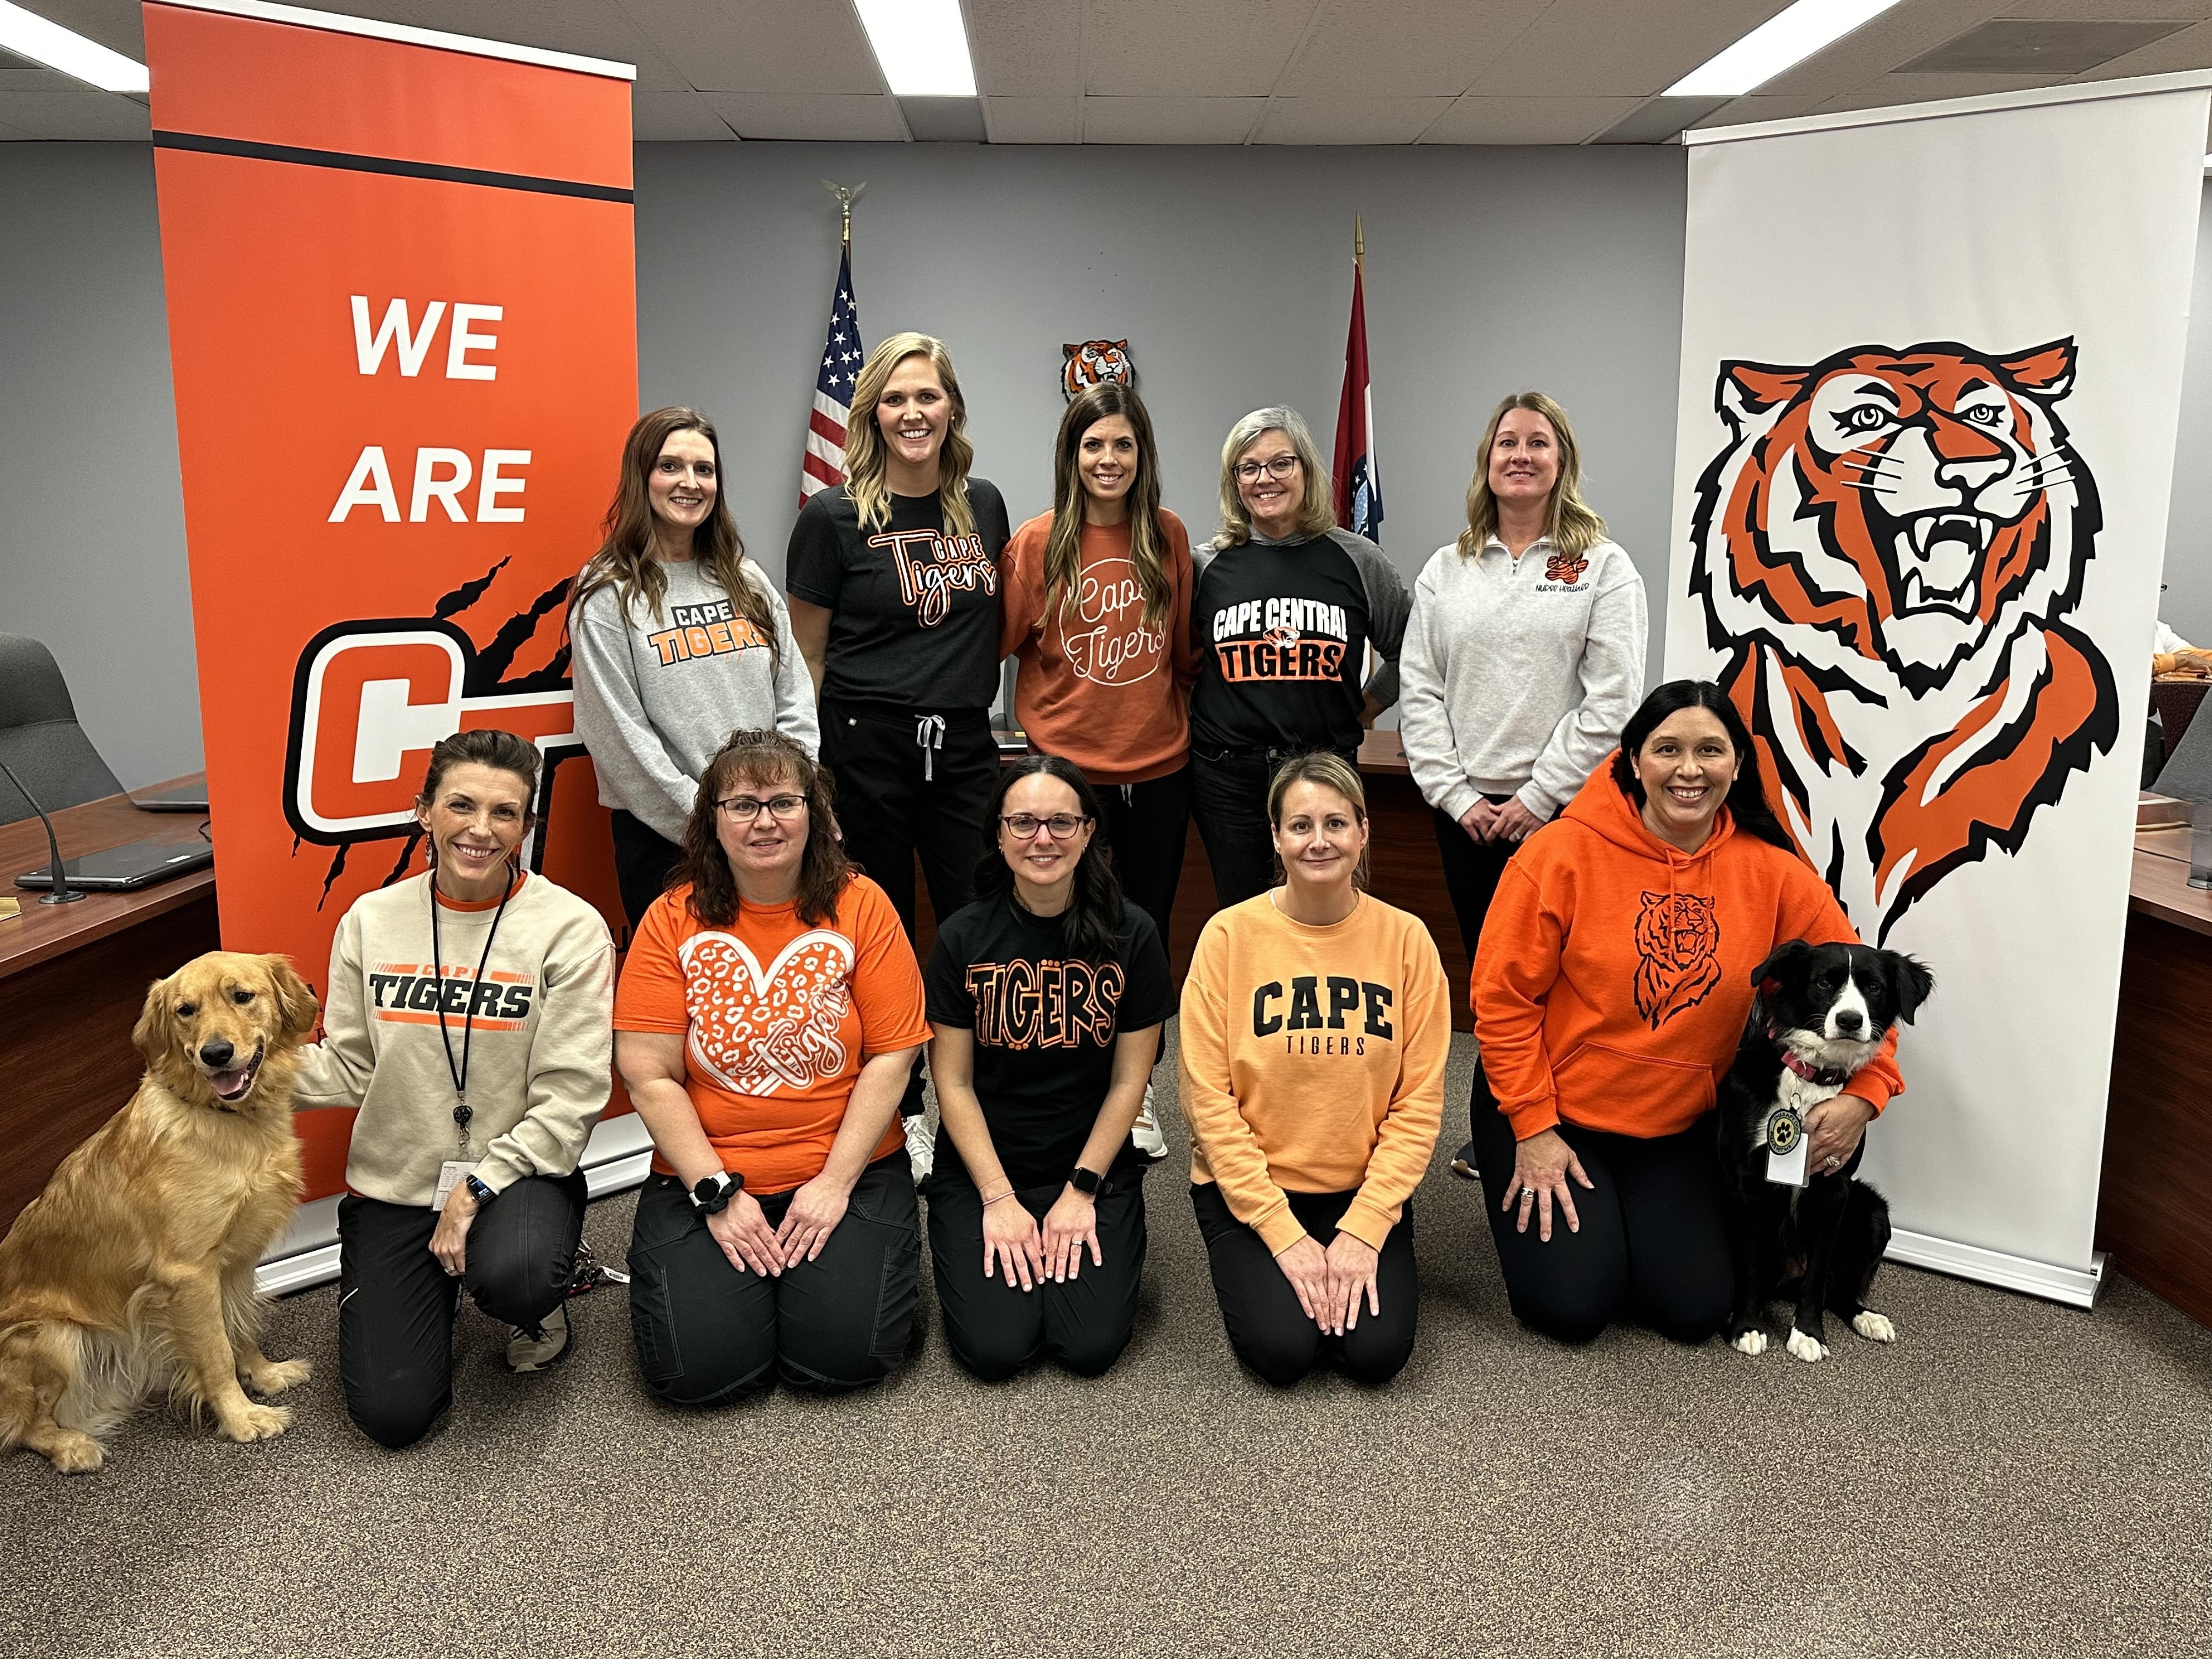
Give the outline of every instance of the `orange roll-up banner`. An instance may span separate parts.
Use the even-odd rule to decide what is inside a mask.
[[[321,992],[335,926],[356,896],[424,867],[411,805],[435,741],[463,727],[503,726],[536,741],[546,757],[529,866],[599,904],[622,939],[607,819],[574,726],[563,603],[615,487],[620,444],[637,410],[629,68],[246,0],[144,6],[159,206],[222,936],[227,948],[288,952]],[[351,1114],[313,1113],[301,1118],[311,1197],[340,1190]]]

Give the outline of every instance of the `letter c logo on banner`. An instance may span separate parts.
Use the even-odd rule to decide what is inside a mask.
[[[466,692],[477,658],[473,643],[461,629],[439,619],[404,618],[341,623],[316,635],[301,654],[295,678],[285,780],[284,811],[296,833],[310,842],[334,845],[412,833],[415,801],[434,744],[458,731],[490,727],[511,730],[535,744],[551,760],[557,750],[578,750],[570,689]],[[539,811],[542,819],[552,771],[549,766],[541,777]]]

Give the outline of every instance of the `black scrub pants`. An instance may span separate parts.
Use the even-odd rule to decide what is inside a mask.
[[[568,1294],[587,1194],[586,1177],[578,1171],[562,1177],[534,1176],[516,1181],[480,1211],[465,1239],[465,1273],[453,1279],[428,1248],[439,1218],[435,1211],[348,1194],[337,1207],[341,1252],[340,1370],[348,1413],[368,1437],[395,1450],[418,1441],[451,1403],[452,1331],[459,1292],[465,1288],[481,1310],[500,1322],[533,1333]]]
[[[1504,870],[1522,843],[1500,840],[1480,843],[1440,808],[1432,808],[1432,817],[1447,890],[1469,964],[1475,959],[1485,921]],[[1496,805],[1512,797],[1486,794],[1484,799]]]
[[[962,1173],[942,1176],[930,1184],[928,1225],[933,1275],[949,1346],[958,1363],[982,1382],[1006,1381],[1042,1356],[1081,1376],[1100,1376],[1115,1363],[1131,1338],[1148,1243],[1141,1182],[1144,1165],[1109,1175],[1096,1200],[1096,1224],[1103,1264],[1093,1262],[1086,1246],[1079,1274],[1064,1283],[1046,1279],[1027,1291],[1006,1283],[1002,1270],[988,1279],[982,1274],[982,1208],[978,1190]],[[1040,1223],[1066,1188],[1063,1181],[1016,1191],[1014,1198]]]
[[[1413,1244],[1413,1212],[1409,1202],[1382,1247],[1376,1272],[1381,1314],[1370,1313],[1363,1298],[1358,1323],[1340,1337],[1327,1334],[1302,1310],[1296,1292],[1259,1233],[1236,1218],[1214,1182],[1193,1183],[1192,1198],[1230,1344],[1237,1358],[1268,1383],[1287,1387],[1326,1364],[1358,1382],[1372,1385],[1387,1382],[1407,1364],[1417,1333],[1418,1281]],[[1291,1210],[1309,1234],[1325,1248],[1334,1240],[1338,1223],[1357,1194],[1356,1191],[1336,1194],[1287,1193]]]
[[[732,1266],[678,1179],[655,1172],[640,1191],[629,1259],[632,1322],[641,1370],[654,1395],[675,1405],[712,1406],[781,1379],[792,1387],[828,1395],[881,1381],[908,1352],[919,1298],[920,1213],[906,1155],[900,1150],[866,1166],[819,1256],[769,1278]],[[789,1191],[758,1199],[770,1227],[780,1225],[793,1196]]]
[[[652,902],[665,890],[668,876],[680,855],[682,849],[634,816],[618,808],[610,811],[616,873],[621,902],[633,935]]]
[[[916,928],[914,866],[918,854],[934,915],[939,924],[972,900],[975,869],[988,844],[982,821],[998,784],[999,755],[987,709],[944,716],[939,728],[927,716],[865,711],[826,700],[821,706],[822,758],[836,781],[838,817],[846,853],[890,897],[911,941]],[[922,1113],[926,1063],[915,1065],[900,1109],[907,1119]]]
[[[1183,864],[1190,814],[1191,769],[1187,765],[1167,776],[1132,785],[1093,784],[1103,811],[1097,833],[1107,847],[1126,899],[1144,911],[1154,923],[1164,949],[1168,948],[1172,915]]]
[[[1533,1213],[1525,1233],[1500,1206],[1515,1168],[1516,1139],[1478,1065],[1471,1103],[1477,1156],[1488,1217],[1513,1312],[1529,1328],[1567,1343],[1588,1343],[1618,1319],[1626,1318],[1685,1344],[1701,1344],[1723,1328],[1731,1312],[1734,1273],[1723,1217],[1713,1112],[1676,1135],[1645,1139],[1592,1130],[1563,1121],[1557,1127],[1595,1185],[1588,1190],[1569,1177],[1580,1226],[1571,1232],[1555,1205],[1551,1240],[1543,1241]]]
[[[1274,771],[1285,761],[1309,750],[1286,748],[1209,750],[1193,745],[1189,808],[1206,849],[1213,882],[1218,908],[1225,908],[1265,891],[1276,884],[1275,857],[1266,799]],[[1357,749],[1335,750],[1357,765]]]

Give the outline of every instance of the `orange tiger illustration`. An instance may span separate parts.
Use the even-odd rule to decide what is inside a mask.
[[[1064,344],[1063,398],[1070,400],[1085,390],[1103,382],[1118,381],[1135,389],[1136,375],[1127,339],[1116,341],[1095,340]]]
[[[2075,344],[2069,337],[2014,355],[1981,353],[1958,343],[1854,347],[1806,368],[1727,362],[1717,376],[1717,408],[1732,435],[1698,481],[1691,590],[1704,604],[1708,644],[1729,657],[1721,677],[1777,785],[1777,810],[1866,936],[1879,940],[1945,877],[1996,848],[2011,854],[2024,846],[2033,815],[2117,742],[2120,726],[2113,673],[2096,646],[2067,618],[2077,607],[2102,518],[2094,483],[2056,411],[2075,376]]]
[[[1589,562],[1585,556],[1560,551],[1548,555],[1546,569],[1546,580],[1571,586],[1579,580],[1583,571],[1587,568]]]
[[[1633,988],[1638,1011],[1652,1029],[1705,1000],[1721,980],[1716,896],[1644,891],[1634,930],[1638,961]]]

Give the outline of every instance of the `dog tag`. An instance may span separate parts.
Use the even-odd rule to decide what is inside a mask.
[[[431,1207],[435,1212],[441,1212],[453,1189],[462,1182],[476,1166],[471,1161],[445,1161],[441,1166],[439,1177]]]
[[[1807,1146],[1802,1117],[1794,1109],[1782,1108],[1769,1116],[1765,1138],[1769,1153],[1766,1178],[1770,1182],[1802,1188],[1806,1185]]]

